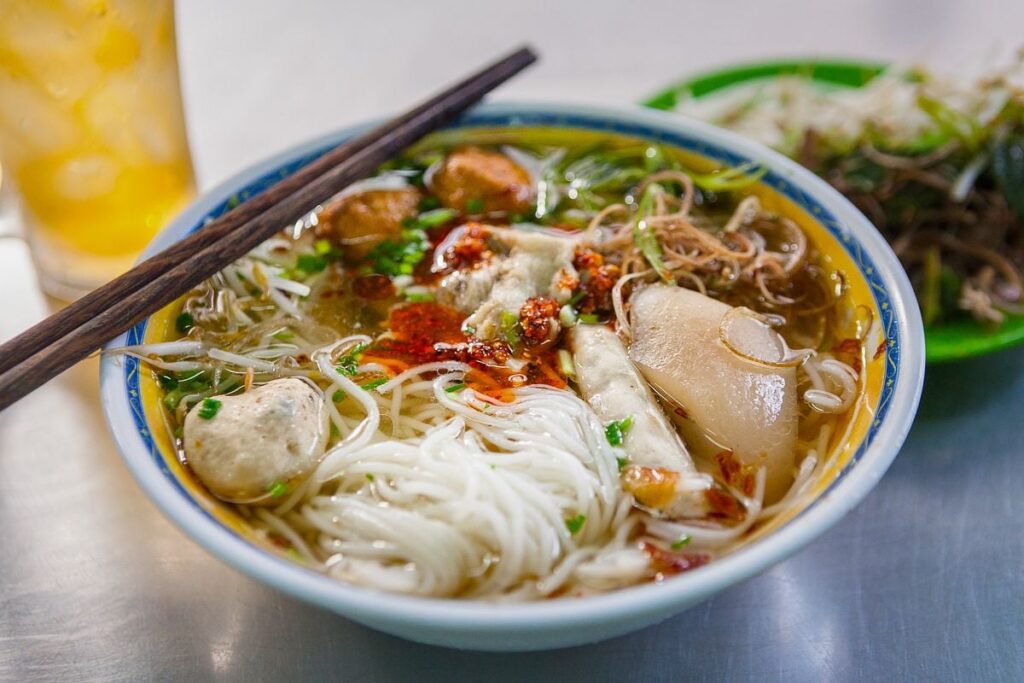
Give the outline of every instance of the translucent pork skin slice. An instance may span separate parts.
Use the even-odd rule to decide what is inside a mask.
[[[780,498],[792,482],[794,476],[798,420],[795,367],[772,366],[744,358],[727,348],[720,338],[723,318],[732,310],[731,306],[691,290],[663,285],[653,285],[633,294],[630,300],[632,342],[629,355],[645,378],[670,406],[669,416],[678,425],[693,454],[714,466],[716,455],[729,450],[739,465],[753,471],[765,466],[767,473],[765,501],[771,503]]]

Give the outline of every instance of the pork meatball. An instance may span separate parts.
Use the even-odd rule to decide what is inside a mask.
[[[366,258],[376,245],[385,240],[399,240],[403,221],[416,215],[418,205],[422,197],[420,192],[414,187],[396,189],[370,190],[342,197],[328,203],[319,213],[316,234],[320,237],[329,239],[341,247],[343,259],[350,264],[356,263]]]
[[[533,191],[529,173],[505,155],[472,147],[452,151],[446,158],[431,180],[432,188],[444,205],[469,214],[496,212],[523,213],[532,209]]]
[[[328,414],[322,395],[307,383],[295,378],[285,378],[271,381],[239,395],[215,397],[199,403],[187,414],[184,425],[184,446],[188,464],[199,479],[214,495],[227,500],[246,501],[266,497],[275,488],[307,473],[318,463],[325,450],[329,435]]]

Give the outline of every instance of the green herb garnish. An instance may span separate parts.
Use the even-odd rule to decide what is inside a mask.
[[[361,385],[362,390],[370,391],[375,389],[386,383],[389,380],[386,378],[379,378],[367,382]]]
[[[222,402],[219,400],[211,398],[205,398],[202,402],[198,411],[198,417],[205,420],[212,420],[222,407]]]
[[[445,393],[453,393],[458,392],[466,388],[466,383],[460,382],[445,388]]]
[[[519,324],[519,317],[511,311],[506,310],[501,313],[499,324],[501,335],[510,345],[514,345],[518,344],[520,337]]]
[[[342,252],[330,241],[326,239],[320,239],[314,242],[314,250],[316,254],[324,258],[328,261],[335,261],[341,258]]]
[[[580,314],[577,318],[578,322],[585,324],[597,324],[600,319],[596,314]]]
[[[970,150],[976,149],[981,140],[985,130],[976,120],[939,100],[921,94],[917,101],[918,107],[934,122],[945,139],[956,139],[963,143],[966,148]]]
[[[432,196],[427,196],[420,200],[418,207],[419,212],[425,212],[440,208],[441,205],[440,200]]]
[[[627,433],[633,424],[633,416],[630,415],[624,419],[610,422],[605,429],[605,434],[608,441],[612,446],[621,446]]]
[[[183,397],[192,394],[208,395],[214,392],[211,376],[202,371],[186,373],[176,373],[172,375],[167,375],[165,379],[161,380],[161,385],[168,390],[162,400],[165,406],[170,410],[175,410]],[[221,383],[222,393],[226,393],[240,385],[238,381],[229,379]],[[170,387],[171,382],[176,382],[176,386]]]
[[[567,349],[558,349],[557,356],[559,369],[564,376],[571,378],[575,377],[576,371],[574,360],[572,355]]]
[[[288,485],[285,483],[278,480],[275,480],[268,486],[267,491],[272,498],[280,498],[288,492]]]
[[[683,534],[680,538],[671,544],[671,549],[676,550],[680,549],[684,547],[690,543],[692,539],[689,535]]]
[[[280,341],[285,342],[291,341],[295,336],[293,332],[286,328],[282,328],[284,329],[279,330],[272,335],[273,338]]]
[[[665,282],[674,284],[674,280],[671,274],[665,266],[662,259],[663,251],[655,233],[645,219],[654,211],[656,195],[663,190],[657,183],[652,183],[645,190],[639,201],[636,219],[632,229],[632,235],[634,244],[655,271]]]
[[[712,172],[707,174],[689,173],[695,184],[703,190],[713,192],[732,192],[747,188],[761,179],[767,172],[767,168],[751,162],[747,162],[738,166]]]
[[[371,473],[367,473],[366,472],[365,477],[368,481],[373,482],[375,478],[373,474]]]
[[[336,403],[344,400],[347,394],[342,390],[336,390],[332,395],[332,401]]]
[[[187,334],[195,325],[193,316],[187,312],[183,312],[175,319],[175,327],[180,333]]]
[[[646,148],[643,155],[643,161],[645,169],[649,172],[653,173],[660,170],[666,166],[666,153],[661,147],[652,145]]]
[[[300,254],[297,258],[296,264],[293,270],[301,274],[309,275],[321,272],[326,268],[328,264],[327,260],[324,256],[317,254]]]
[[[415,221],[415,227],[427,229],[438,227],[452,220],[457,216],[457,212],[451,209],[445,208],[438,208],[419,214]]]
[[[586,520],[586,516],[579,514],[566,520],[566,526],[571,534],[574,535],[580,531]]]
[[[627,466],[629,461],[627,457],[617,457],[616,459],[618,467],[618,471],[621,473]]]
[[[435,300],[435,295],[431,292],[427,291],[423,292],[419,291],[413,292],[406,291],[405,295],[406,301],[413,303],[432,302]]]
[[[341,357],[336,368],[339,373],[348,376],[354,376],[357,372],[360,357],[363,351],[367,348],[368,344],[364,343],[359,343],[350,351]]]
[[[483,212],[485,208],[485,204],[483,200],[478,198],[474,198],[466,201],[465,206],[466,211],[471,214],[478,214]]]
[[[400,275],[411,275],[415,267],[423,258],[430,247],[425,231],[421,228],[415,227],[401,230],[401,241],[384,241],[377,245],[369,255],[369,259],[373,264],[375,272],[393,277]]]

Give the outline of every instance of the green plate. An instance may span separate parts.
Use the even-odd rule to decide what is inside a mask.
[[[673,110],[682,99],[696,99],[738,84],[770,79],[783,75],[802,75],[820,84],[822,88],[856,88],[864,85],[884,70],[885,64],[858,61],[832,60],[795,60],[743,64],[696,75],[667,88],[644,100],[643,105],[654,109]],[[926,360],[930,363],[943,363],[983,355],[1024,343],[1024,316],[1009,317],[998,329],[993,330],[970,319],[962,319],[937,327],[926,329]]]

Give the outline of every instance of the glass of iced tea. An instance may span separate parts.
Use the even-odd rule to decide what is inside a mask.
[[[12,182],[18,194],[25,231],[44,291],[60,298],[72,300],[127,269],[147,242],[195,193],[180,96],[172,0],[1,0],[0,5],[0,157],[6,182]]]

